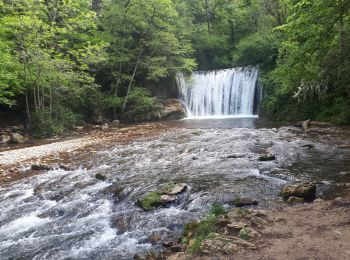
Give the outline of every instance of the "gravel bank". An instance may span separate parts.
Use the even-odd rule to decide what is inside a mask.
[[[77,149],[93,143],[97,141],[89,137],[84,137],[82,138],[78,138],[76,139],[59,142],[37,146],[20,149],[0,152],[0,165],[6,166],[41,157],[45,157],[45,156],[57,154],[63,152],[70,152]]]

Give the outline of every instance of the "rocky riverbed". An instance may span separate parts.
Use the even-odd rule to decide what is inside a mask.
[[[240,121],[216,121],[208,124],[204,122],[184,121],[161,124],[149,124],[119,129],[100,130],[79,140],[33,147],[1,153],[2,166],[0,194],[0,259],[11,259],[20,257],[28,259],[131,259],[136,255],[143,255],[150,251],[160,252],[166,249],[164,245],[180,237],[186,223],[200,219],[207,215],[214,203],[220,204],[227,210],[235,209],[239,202],[251,201],[251,208],[276,208],[287,204],[279,194],[285,184],[297,182],[313,182],[316,186],[316,196],[327,200],[349,193],[350,138],[348,129],[335,127],[313,128],[306,134],[296,127],[271,125],[254,119]],[[166,200],[166,203],[156,203],[145,211],[139,204],[148,194],[153,194],[156,199]],[[35,171],[30,167],[34,164],[48,166]],[[169,183],[178,184],[182,187],[173,192],[174,186],[168,187]],[[16,155],[27,155],[16,160]],[[40,153],[44,150],[52,152]]]

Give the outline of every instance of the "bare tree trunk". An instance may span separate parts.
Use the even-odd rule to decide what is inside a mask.
[[[37,95],[38,109],[40,110],[42,105],[41,104],[40,89],[40,87],[37,87]]]
[[[118,91],[121,80],[122,67],[122,63],[120,60],[119,65],[118,77],[117,82],[113,89],[110,91],[113,91],[113,97],[117,97],[118,95]],[[112,109],[113,115],[113,119],[117,119],[117,113],[116,108],[114,105]]]
[[[205,2],[206,15],[207,21],[208,33],[210,36],[211,32],[210,25],[210,20],[209,7],[208,0],[205,0]]]
[[[24,63],[23,66],[24,74],[26,90],[25,96],[26,110],[27,117],[27,121],[30,127],[31,123],[31,118],[29,104],[28,91],[29,93],[28,88],[27,84],[28,80],[27,76],[28,78],[26,67]]]
[[[96,12],[97,16],[100,16],[102,8],[102,0],[92,0],[92,9]]]
[[[126,111],[125,110],[126,104],[127,104],[128,96],[129,96],[133,81],[134,81],[135,76],[139,63],[141,59],[141,56],[143,51],[143,47],[141,47],[134,69],[133,73],[128,86],[127,93],[126,97],[125,98],[124,103],[122,107],[122,112]]]
[[[339,21],[339,53],[342,64],[344,61],[344,51],[346,48],[345,34],[344,21],[344,17],[342,16]]]
[[[38,112],[38,104],[36,96],[36,88],[34,85],[33,93],[33,97],[34,101],[35,111]]]
[[[49,108],[50,118],[52,118],[52,88],[50,85],[49,90]]]
[[[28,89],[26,89],[25,99],[26,105],[26,109],[27,121],[30,127],[31,123],[31,118],[29,106],[28,93]]]

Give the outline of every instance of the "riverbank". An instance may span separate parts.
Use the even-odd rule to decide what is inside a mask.
[[[29,144],[15,145],[11,146],[0,152],[0,185],[8,183],[31,176],[44,172],[30,169],[32,165],[41,165],[44,171],[47,168],[61,168],[59,167],[74,169],[79,166],[84,157],[90,156],[96,153],[96,151],[106,148],[113,144],[126,144],[132,140],[139,138],[155,135],[163,132],[170,127],[161,123],[145,124],[130,126],[110,127],[107,129],[95,129],[91,128],[81,133],[75,133],[70,136],[62,136],[61,138],[40,140],[32,140]]]
[[[238,259],[289,260],[304,259],[327,260],[350,259],[350,223],[349,219],[350,207],[350,200],[338,198],[330,201],[317,200],[313,203],[294,206],[285,206],[268,210],[237,209],[230,211],[216,221],[216,233],[211,234],[196,247],[198,251],[194,254],[189,252],[193,251],[194,240],[190,240],[187,245],[174,245],[169,251],[178,249],[182,252],[163,254],[160,258],[171,260],[210,259]]]
[[[227,246],[234,236],[236,244],[261,246],[253,240],[243,240],[238,236],[242,226],[235,227],[236,198],[250,197],[257,211],[279,209],[287,205],[278,194],[286,184],[298,182],[311,182],[317,185],[316,196],[326,200],[349,194],[350,175],[349,170],[349,133],[346,128],[331,127],[321,128],[313,127],[306,134],[298,127],[274,124],[258,119],[228,119],[223,120],[190,120],[95,130],[78,137],[49,144],[23,148],[7,151],[1,157],[9,159],[6,173],[0,174],[11,178],[0,186],[0,259],[22,258],[83,259],[131,259],[136,255],[142,256],[151,251],[162,252],[181,235],[186,224],[199,221],[207,216],[213,204],[222,205],[230,213],[233,223],[221,222],[239,233],[228,238]],[[167,203],[157,204],[145,210],[138,202],[159,190],[166,191],[160,194]],[[180,191],[175,192],[163,189],[171,183],[183,184]],[[261,216],[263,228],[272,222],[267,218],[276,213],[270,213],[267,217]],[[172,251],[183,250],[183,245],[191,242],[190,238]],[[28,156],[15,161],[14,156],[22,153]],[[259,234],[260,227],[247,226]],[[12,173],[10,166],[19,169],[19,173]],[[249,219],[240,221],[247,225],[251,224]],[[247,215],[246,210],[240,209],[239,214]],[[234,254],[242,253],[239,248]],[[40,152],[45,155],[37,157]]]

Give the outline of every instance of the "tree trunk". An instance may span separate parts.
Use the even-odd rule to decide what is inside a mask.
[[[30,126],[31,124],[31,118],[29,106],[28,94],[28,90],[27,88],[25,96],[26,108],[27,122],[26,127],[27,125]]]
[[[92,8],[96,13],[97,16],[100,16],[102,8],[102,0],[92,0]]]
[[[122,108],[122,112],[126,111],[125,110],[128,98],[128,96],[129,96],[133,81],[134,81],[135,76],[139,63],[141,59],[142,51],[143,53],[143,48],[141,47],[134,69],[133,73],[128,86],[127,92]]]
[[[339,53],[341,61],[341,63],[343,63],[345,58],[344,51],[346,48],[346,42],[345,38],[346,38],[345,34],[346,34],[344,26],[344,17],[342,16],[339,21]]]
[[[119,72],[117,82],[114,89],[113,93],[113,97],[115,97],[115,99],[118,95],[119,83],[120,85],[121,79],[122,67],[122,63],[120,60],[119,65]],[[117,119],[117,113],[116,108],[114,105],[112,109],[113,114],[113,118],[114,120]]]
[[[207,21],[208,32],[209,36],[211,34],[210,25],[210,20],[209,7],[208,0],[205,0],[205,2],[206,15]]]

